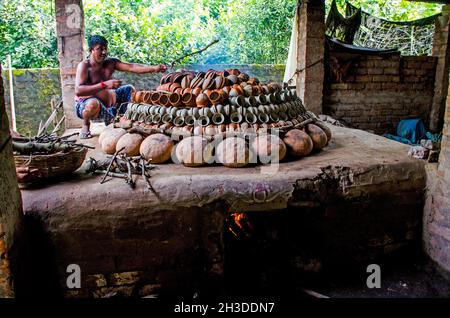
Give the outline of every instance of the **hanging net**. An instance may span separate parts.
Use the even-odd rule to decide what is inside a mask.
[[[327,20],[326,30],[326,34],[348,44],[376,49],[398,49],[402,55],[431,55],[432,49],[433,36],[435,27],[435,20],[438,14],[425,18],[417,20],[405,22],[394,22],[375,17],[346,2],[346,15],[344,18],[337,9],[335,1],[333,1]]]

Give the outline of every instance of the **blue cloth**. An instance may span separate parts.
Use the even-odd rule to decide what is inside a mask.
[[[431,134],[427,131],[423,122],[419,117],[414,119],[409,119],[401,120],[397,126],[396,131],[397,135],[386,134],[382,135],[387,138],[411,145],[419,143],[421,139],[430,139]]]
[[[106,107],[102,102],[102,101],[95,97],[80,99],[75,102],[75,111],[77,116],[81,119],[83,119],[82,114],[85,108],[88,101],[94,99],[98,101],[100,105],[100,110],[98,118],[104,120],[105,124],[109,124],[112,120],[117,114],[124,114],[127,108],[127,103],[131,101],[131,94],[133,89],[133,85],[124,85],[115,90],[116,96],[116,103],[110,107]]]

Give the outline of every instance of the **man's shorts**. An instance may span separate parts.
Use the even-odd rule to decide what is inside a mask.
[[[98,101],[100,105],[100,109],[99,116],[95,119],[100,119],[104,120],[105,124],[109,124],[112,120],[117,114],[124,114],[127,108],[127,103],[131,101],[131,94],[133,89],[133,85],[124,85],[115,90],[116,96],[116,103],[110,107],[106,107],[97,97],[81,98],[75,102],[75,111],[77,116],[81,119],[83,119],[82,114],[85,108],[88,101],[94,99]]]

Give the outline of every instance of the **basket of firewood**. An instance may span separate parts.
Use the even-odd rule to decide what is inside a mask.
[[[73,172],[79,168],[83,163],[85,159],[88,146],[77,144],[66,137],[43,136],[41,137],[27,138],[21,137],[17,138],[13,138],[14,159],[16,167],[16,172],[19,183],[30,183],[48,178],[64,176]]]

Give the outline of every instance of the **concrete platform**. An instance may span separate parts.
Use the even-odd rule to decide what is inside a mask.
[[[204,287],[227,277],[227,273],[226,218],[232,211],[247,212],[255,219],[267,217],[277,219],[273,224],[285,232],[279,243],[287,247],[284,256],[296,270],[318,272],[335,264],[343,265],[369,260],[392,251],[420,237],[424,187],[426,183],[424,162],[407,157],[408,146],[362,131],[332,126],[333,140],[324,150],[299,160],[282,163],[276,173],[261,173],[261,166],[233,169],[221,166],[193,168],[172,164],[159,165],[159,169],[152,172],[151,180],[155,193],[147,189],[145,181],[136,176],[136,188],[132,189],[121,179],[112,179],[104,184],[99,184],[102,177],[82,174],[83,167],[68,179],[39,187],[22,189],[24,211],[41,243],[45,242],[51,263],[46,268],[53,268],[56,290],[70,296],[101,296],[111,292],[117,292],[126,296],[138,296],[161,289],[170,291]],[[65,284],[67,264],[79,264],[83,272],[83,287],[79,290],[68,290]],[[88,156],[98,158],[104,155],[95,150],[89,152]],[[82,142],[96,144],[98,140],[94,138]],[[271,232],[270,225],[265,225],[263,231]]]

